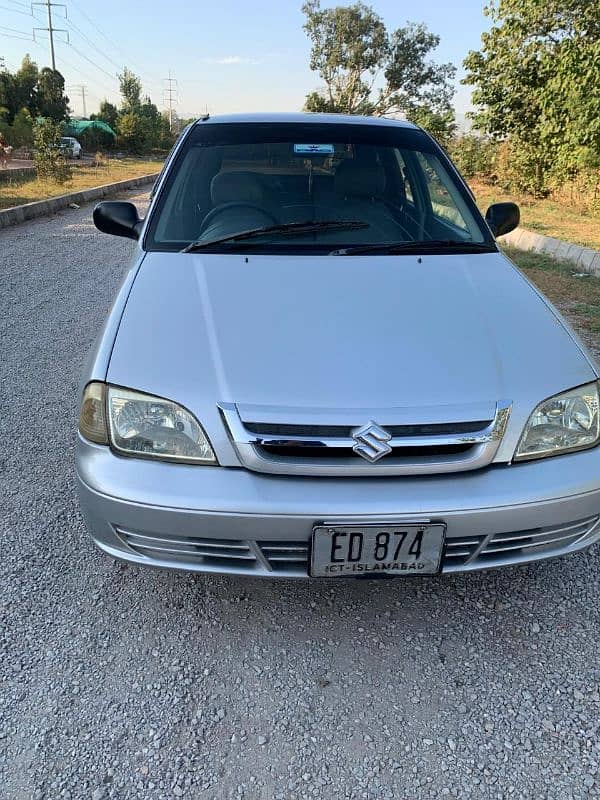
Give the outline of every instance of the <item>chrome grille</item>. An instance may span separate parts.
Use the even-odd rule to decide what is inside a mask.
[[[597,529],[600,518],[597,516],[557,526],[543,527],[525,530],[447,539],[442,571],[459,571],[463,569],[480,569],[486,567],[515,564],[560,555],[569,551],[572,546],[583,544],[583,540],[592,535]]]
[[[120,527],[114,528],[126,549],[148,559],[174,566],[181,564],[182,568],[196,568],[210,572],[226,572],[250,575],[307,576],[310,541],[212,539],[152,534],[130,531]],[[515,564],[561,555],[586,544],[587,539],[593,540],[598,530],[600,518],[596,517],[552,527],[531,529],[523,531],[450,537],[446,539],[442,563],[442,572],[454,572],[472,570],[495,566]]]
[[[370,416],[379,418],[377,424],[369,420],[369,412],[343,412],[343,417],[353,424],[331,424],[331,412],[306,412],[311,419],[322,417],[323,424],[291,422],[282,422],[285,412],[273,410],[273,423],[264,421],[265,411],[261,408],[257,413],[262,419],[252,419],[253,410],[243,407],[244,419],[236,404],[222,403],[219,409],[242,464],[255,471],[280,474],[327,475],[366,475],[431,474],[471,470],[487,466],[494,459],[508,422],[511,406],[509,400],[496,403],[493,419],[482,419],[480,415],[469,419],[417,423],[410,419],[410,411],[405,411],[408,424],[385,424],[385,418],[398,417],[399,410],[372,412]],[[385,447],[389,452],[374,463],[369,463],[357,453],[359,438],[365,424],[373,425],[386,436]],[[493,407],[488,404],[487,409],[491,415]],[[436,412],[429,410],[429,414],[435,418]],[[294,416],[302,415],[302,411],[295,411]],[[483,408],[480,404],[476,409],[481,412]]]
[[[565,525],[532,529],[520,532],[499,533],[489,538],[478,556],[478,560],[483,563],[489,563],[495,560],[537,558],[543,554],[548,554],[554,551],[559,552],[591,533],[598,523],[598,517],[595,517]]]
[[[467,536],[455,539],[451,538],[446,539],[443,561],[444,568],[461,565],[466,563],[472,558],[486,538],[485,534],[476,536]]]
[[[127,548],[147,558],[198,565],[210,571],[225,571],[262,574],[269,573],[286,573],[300,569],[306,571],[308,560],[309,543],[305,541],[265,541],[218,539],[160,535],[130,531],[116,526],[115,531]]]

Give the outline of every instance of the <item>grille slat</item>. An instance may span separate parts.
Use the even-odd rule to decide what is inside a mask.
[[[167,537],[162,537],[134,532],[126,532],[127,537],[134,537],[138,539],[154,542],[160,542],[169,545],[194,545],[200,540],[190,537],[185,538]],[[248,544],[240,540],[220,540],[202,539],[202,546],[207,547],[223,548],[224,541],[227,541],[227,547],[231,549],[248,550]]]
[[[191,547],[188,549],[169,547],[163,545],[159,546],[146,545],[133,548],[153,552],[180,555],[187,555],[195,557],[202,557],[222,559],[230,559],[232,558],[246,560],[255,560],[255,556],[248,552],[241,553],[237,550],[234,556],[231,552],[221,552],[214,550],[203,549],[202,547]]]
[[[549,533],[553,534],[573,532],[567,535],[577,536],[586,530],[591,520],[586,521],[558,528],[546,529],[533,529],[530,531],[513,533],[511,532],[504,534],[496,534],[493,538],[493,543],[507,542],[521,540],[526,536],[530,538],[547,536]]]
[[[309,437],[350,438],[354,429],[361,426],[320,425],[272,424],[249,422],[244,421],[244,426],[249,432],[271,436]],[[494,420],[483,420],[481,421],[411,425],[383,425],[392,437],[436,436],[446,436],[464,433],[476,433],[490,426]]]

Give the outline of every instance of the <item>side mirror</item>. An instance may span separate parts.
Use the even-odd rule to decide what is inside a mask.
[[[134,204],[122,201],[106,201],[99,203],[93,210],[93,220],[95,225],[101,232],[138,240],[143,222],[139,217],[137,209]]]
[[[486,212],[485,218],[487,223],[495,237],[501,236],[510,232],[518,226],[520,219],[520,212],[517,204],[510,202],[504,202],[491,205]]]

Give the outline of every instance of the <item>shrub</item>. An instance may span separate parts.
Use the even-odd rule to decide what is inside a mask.
[[[467,180],[476,176],[493,183],[496,177],[495,168],[497,145],[491,138],[470,133],[467,133],[453,139],[449,147],[450,154],[458,169]]]
[[[60,144],[62,125],[49,119],[43,119],[34,126],[34,163],[38,177],[47,180],[52,180],[60,184],[68,182],[72,176],[72,169],[60,151]]]

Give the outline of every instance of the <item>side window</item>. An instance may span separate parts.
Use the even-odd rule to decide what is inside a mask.
[[[430,197],[433,215],[439,222],[448,222],[465,232],[469,232],[469,227],[460,209],[455,187],[451,185],[445,172],[437,168],[435,157],[417,151],[416,156],[423,173]]]

